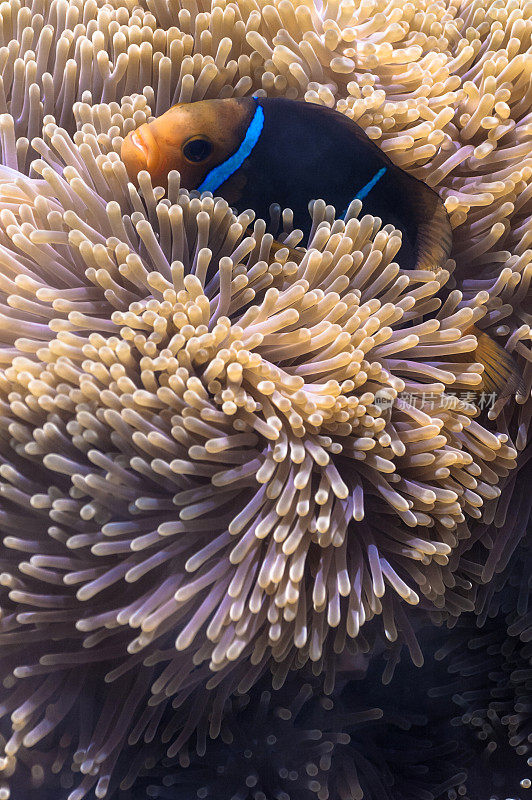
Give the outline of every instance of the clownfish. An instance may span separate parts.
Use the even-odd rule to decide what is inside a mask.
[[[247,97],[208,100],[176,104],[161,116],[129,133],[124,140],[120,153],[129,177],[135,183],[138,172],[148,170],[153,184],[166,188],[170,170],[179,170],[182,188],[211,192],[224,198],[239,212],[251,207],[260,218],[268,219],[271,203],[293,210],[295,226],[308,235],[310,229],[309,202],[319,197],[339,209],[347,209],[353,199],[362,200],[364,212],[394,224],[402,233],[402,243],[397,258],[402,267],[419,270],[436,270],[444,265],[451,251],[452,229],[443,201],[434,190],[396,166],[359,126],[343,114],[325,106],[282,98]],[[519,387],[521,380],[512,357],[489,336],[471,327],[478,340],[476,359],[485,365],[482,389],[506,395]],[[302,257],[301,251],[290,248],[290,256],[297,261]]]
[[[240,212],[251,207],[258,216],[267,219],[272,202],[294,211],[294,226],[308,234],[310,226],[308,206],[311,200],[321,198],[339,211],[346,210],[353,199],[363,200],[364,212],[391,222],[402,231],[403,241],[398,261],[407,268],[423,269],[445,262],[451,249],[452,233],[448,216],[438,193],[396,166],[359,126],[343,114],[324,106],[281,98],[261,98],[245,97],[176,104],[160,117],[128,134],[123,143],[121,155],[129,176],[134,181],[139,170],[148,170],[154,184],[166,187],[169,171],[179,170],[182,188],[211,192],[224,198]]]

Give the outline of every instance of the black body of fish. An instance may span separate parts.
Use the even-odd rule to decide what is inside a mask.
[[[240,168],[247,180],[234,206],[240,211],[250,208],[268,221],[270,205],[275,202],[294,211],[294,225],[308,235],[311,224],[308,208],[310,200],[321,198],[334,206],[338,215],[344,212],[357,193],[384,167],[388,169],[363,200],[362,214],[368,213],[396,226],[403,232],[403,243],[397,259],[404,268],[429,268],[442,265],[448,256],[452,240],[449,220],[441,199],[430,187],[398,168],[358,125],[343,114],[324,106],[281,98],[259,98],[265,117],[263,130],[252,152]],[[231,184],[231,179],[216,192],[224,197],[224,186]]]

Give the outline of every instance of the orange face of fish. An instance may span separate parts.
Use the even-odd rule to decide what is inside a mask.
[[[129,133],[122,144],[121,157],[126,167],[130,180],[136,183],[138,171],[146,170],[151,174],[152,184],[167,188],[168,174],[173,169],[178,170],[181,176],[181,187],[188,189],[196,188],[211,169],[222,163],[240,146],[253,112],[253,106],[249,98],[241,99],[207,100],[188,104],[182,103],[174,106],[161,116]]]

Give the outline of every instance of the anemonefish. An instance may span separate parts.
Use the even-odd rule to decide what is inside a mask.
[[[281,98],[247,97],[209,100],[175,105],[164,114],[127,135],[122,145],[121,156],[131,180],[143,169],[150,173],[153,184],[166,187],[170,170],[179,170],[182,188],[209,191],[224,198],[239,212],[251,207],[258,216],[268,219],[271,203],[293,210],[295,226],[307,234],[310,228],[309,201],[320,197],[340,211],[346,210],[352,200],[358,198],[363,202],[363,211],[394,225],[402,231],[402,243],[397,259],[403,268],[433,270],[443,266],[451,251],[452,231],[448,215],[440,196],[425,184],[397,167],[360,127],[345,115],[324,106]],[[483,390],[507,393],[516,389],[520,380],[512,357],[486,334],[472,329],[478,340],[476,359],[484,364]],[[293,251],[290,257],[301,257],[301,251]]]

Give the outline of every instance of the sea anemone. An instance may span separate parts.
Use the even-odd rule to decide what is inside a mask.
[[[354,120],[399,164],[441,191],[456,231],[454,252],[462,291],[475,293],[480,287],[491,293],[492,310],[484,322],[522,363],[525,373],[520,402],[531,395],[530,314],[523,307],[532,277],[530,219],[532,164],[530,157],[530,21],[526,0],[492,0],[389,3],[385,0],[362,3],[329,0],[319,12],[311,0],[294,5],[287,0],[277,0],[265,5],[246,0],[227,2],[151,0],[138,4],[130,0],[102,4],[77,0],[16,0],[2,7],[0,42],[3,46],[0,101],[2,159],[7,166],[27,172],[34,156],[33,137],[41,136],[43,122],[52,118],[72,135],[85,123],[109,146],[121,133],[116,118],[121,103],[127,132],[145,122],[144,113],[160,115],[176,102],[259,93],[285,96],[334,106]],[[520,421],[527,428],[530,411]]]
[[[532,456],[532,447],[529,443],[518,455],[516,467],[499,483],[500,495],[486,502],[483,508],[481,517],[468,527],[468,535],[460,538],[451,560],[455,585],[451,593],[446,594],[445,606],[430,612],[431,619],[438,624],[455,621],[464,611],[475,612],[481,623],[488,616],[496,615],[505,596],[503,589],[511,584],[518,591],[519,607],[526,608],[530,569],[532,565],[527,536],[532,520],[532,496],[529,490],[530,480],[530,460]],[[498,418],[504,420],[505,413]]]
[[[254,680],[269,665],[282,676],[309,659],[321,670],[372,617],[381,615],[390,641],[400,634],[418,651],[401,602],[464,611],[463,547],[487,502],[493,503],[527,441],[532,377],[529,322],[524,306],[531,276],[530,223],[529,21],[523,3],[404,4],[329,2],[320,15],[312,5],[205,2],[37,2],[0,6],[0,306],[0,429],[3,616],[0,625],[7,702],[1,708],[14,724],[6,748],[9,759],[52,740],[67,768],[87,773],[71,800],[94,790],[101,797],[137,714],[152,727],[166,702],[213,685]],[[124,135],[175,102],[247,94],[255,91],[324,102],[351,116],[402,166],[441,190],[456,230],[454,275],[406,272],[393,262],[400,244],[399,232],[352,205],[344,224],[319,200],[312,206],[312,231],[300,265],[290,261],[287,248],[272,252],[272,234],[291,247],[300,242],[288,210],[273,209],[271,232],[249,212],[236,217],[222,200],[183,192],[174,173],[166,196],[141,173],[139,191],[129,184],[118,154]],[[477,346],[467,331],[472,322],[496,334],[523,367],[524,385],[516,401],[504,399],[479,423],[475,405],[455,398],[478,387],[480,366],[461,360]],[[61,739],[63,721],[78,714],[89,673],[103,708],[67,741]],[[111,723],[113,706],[122,701],[125,710]]]
[[[506,619],[500,615],[480,629],[476,628],[474,617],[462,620],[457,630],[436,654],[436,659],[445,659],[449,673],[454,677],[453,682],[432,690],[433,696],[445,695],[452,698],[457,714],[453,723],[457,728],[457,737],[476,753],[470,764],[468,787],[475,797],[487,791],[500,791],[504,797],[530,787],[532,776],[532,708],[530,702],[530,682],[532,675],[532,650],[530,646],[530,614],[523,618],[514,616]]]
[[[140,773],[132,788],[132,797],[171,798],[179,790],[204,798],[214,797],[225,800],[238,797],[253,800],[275,797],[293,800],[329,797],[329,782],[334,779],[331,773],[331,756],[337,747],[351,743],[346,727],[356,728],[361,736],[372,721],[382,718],[382,710],[378,708],[364,708],[348,715],[340,713],[331,699],[316,692],[310,684],[302,682],[298,674],[279,691],[273,693],[259,683],[251,694],[232,698],[225,712],[221,733],[215,741],[207,740],[204,731],[199,730],[192,753],[183,752],[179,761],[163,758],[161,763],[151,768],[134,766],[131,771]],[[131,779],[123,784],[127,787]]]
[[[479,516],[483,499],[497,495],[496,480],[514,466],[516,453],[503,434],[493,434],[473,419],[476,407],[445,395],[446,386],[477,384],[479,367],[447,360],[475,348],[475,339],[462,332],[485,313],[483,292],[467,304],[447,301],[437,318],[420,320],[441,305],[435,296],[449,273],[407,274],[392,262],[401,240],[391,225],[380,231],[373,217],[356,218],[358,200],[346,222],[333,222],[323,204],[314,204],[312,245],[299,265],[287,260],[288,249],[270,257],[271,237],[260,220],[246,237],[252,213],[235,218],[225,202],[180,191],[175,174],[164,202],[142,174],[143,199],[127,181],[123,165],[115,154],[88,156],[99,144],[89,132],[79,144],[70,144],[66,132],[49,123],[40,146],[44,158],[32,164],[40,179],[17,177],[2,190],[17,202],[1,212],[4,320],[1,376],[4,582],[9,591],[6,644],[31,635],[36,644],[29,664],[15,668],[17,677],[43,674],[87,661],[117,660],[118,673],[141,660],[171,630],[178,650],[220,672],[248,654],[256,664],[269,652],[277,662],[294,656],[319,661],[327,650],[339,652],[366,620],[382,612],[388,638],[395,639],[394,604],[386,585],[411,605],[421,592],[432,603],[443,597],[456,526]],[[167,690],[182,659],[171,656],[158,692]],[[18,715],[18,742],[27,734]],[[392,402],[405,389],[411,399]],[[35,709],[26,724],[35,729]]]
[[[289,800],[428,800],[456,798],[455,790],[463,789],[466,772],[456,767],[457,747],[450,729],[431,727],[422,713],[402,710],[403,700],[398,700],[394,689],[375,689],[371,678],[352,680],[334,697],[324,696],[315,682],[304,682],[309,675],[300,671],[290,675],[282,689],[273,692],[263,678],[248,694],[233,697],[227,702],[220,734],[213,740],[209,738],[205,727],[199,729],[190,747],[182,751],[179,758],[157,757],[155,747],[133,759],[129,757],[130,775],[122,782],[121,791],[132,800],[148,797],[169,800],[178,792],[202,798],[257,800],[273,797]],[[408,709],[414,708],[420,697],[409,695]],[[379,707],[368,706],[368,698],[377,699]]]
[[[428,693],[434,697],[451,698],[459,714],[454,721],[456,727],[470,730],[469,741],[475,743],[480,759],[476,762],[492,773],[492,784],[489,788],[509,792],[530,788],[532,775],[532,705],[530,701],[530,689],[532,677],[532,629],[530,564],[531,560],[530,539],[516,553],[497,590],[485,597],[481,614],[463,614],[435,654],[436,660],[444,664],[453,681],[433,689]],[[479,788],[484,786],[483,770],[473,769],[471,773]]]
[[[477,797],[489,791],[498,799],[531,787],[532,771],[532,706],[530,702],[530,689],[532,677],[532,616],[531,612],[532,584],[532,544],[530,523],[532,519],[532,500],[529,489],[529,460],[532,453],[529,444],[518,460],[519,466],[503,486],[499,506],[474,537],[492,550],[483,568],[489,575],[478,572],[479,564],[468,555],[464,557],[464,573],[472,578],[469,592],[464,592],[471,602],[472,613],[462,614],[458,620],[452,618],[443,644],[440,629],[429,631],[427,642],[423,633],[418,631],[418,638],[424,652],[435,652],[435,657],[453,678],[450,684],[442,677],[439,685],[428,693],[448,705],[450,697],[459,713],[452,723],[458,728],[457,735],[466,748],[472,748],[477,754],[470,757],[468,789]]]

